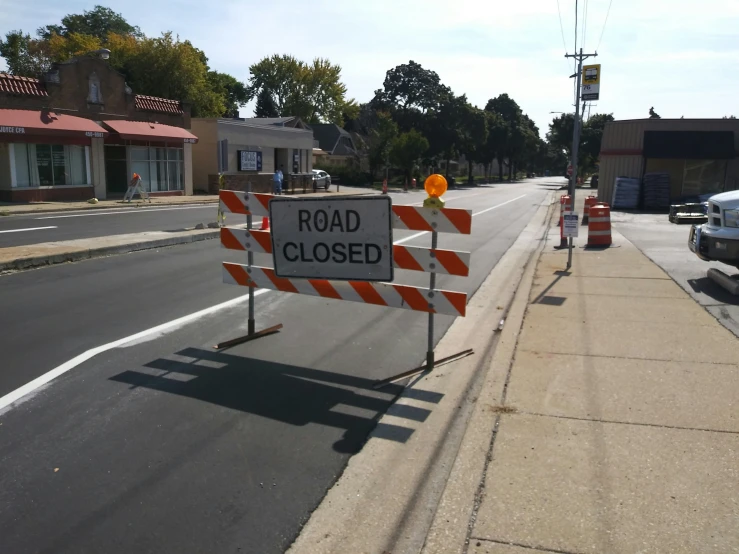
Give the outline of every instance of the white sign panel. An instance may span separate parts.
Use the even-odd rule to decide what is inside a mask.
[[[390,197],[381,196],[371,197],[305,198],[296,199],[281,197],[271,199],[269,205],[275,274],[279,277],[288,278],[331,279],[367,281],[393,281],[392,209]]]
[[[580,215],[576,212],[563,212],[563,237],[578,237],[579,225],[578,216]]]

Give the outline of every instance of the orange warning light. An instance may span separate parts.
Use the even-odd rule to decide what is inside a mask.
[[[433,198],[440,198],[447,190],[447,181],[441,174],[431,174],[426,180],[424,184],[424,188],[428,195]]]

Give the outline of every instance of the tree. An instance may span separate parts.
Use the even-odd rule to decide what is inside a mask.
[[[613,114],[593,114],[584,125],[581,140],[579,151],[579,158],[578,162],[583,174],[594,171],[600,155],[601,146],[603,134],[606,124],[614,120]]]
[[[522,113],[520,108],[516,102],[505,93],[497,97],[489,100],[486,105],[485,110],[499,115],[504,122],[506,130],[505,134],[503,151],[498,154],[499,169],[500,173],[499,177],[502,181],[502,165],[505,158],[508,160],[508,173],[509,181],[512,177],[512,168],[513,164],[512,155],[522,140],[522,134],[516,130],[520,124]]]
[[[553,119],[549,126],[549,131],[547,134],[547,139],[550,145],[555,148],[566,153],[567,157],[571,157],[571,151],[574,129],[574,113],[563,114]]]
[[[61,21],[61,25],[48,25],[37,30],[39,37],[46,40],[51,39],[53,35],[67,37],[71,34],[86,35],[98,38],[101,42],[107,40],[108,34],[112,32],[118,35],[129,35],[137,37],[144,37],[138,27],[130,25],[121,14],[115,13],[112,9],[97,5],[90,11],[85,11],[81,14],[67,14]]]
[[[352,114],[356,112],[357,108],[353,100],[346,100],[346,86],[340,81],[341,71],[340,66],[332,64],[327,59],[317,58],[309,65],[289,55],[273,55],[272,57],[264,58],[250,67],[251,74],[247,90],[248,100],[258,97],[262,90],[267,89],[272,95],[279,116],[297,116],[310,123],[327,122],[343,124],[344,113]]]
[[[409,131],[413,129],[421,129],[431,142],[431,150],[436,153],[440,150],[435,146],[430,126],[443,101],[452,96],[451,90],[440,82],[439,75],[432,71],[424,69],[421,65],[411,60],[408,64],[403,64],[387,71],[382,89],[377,90],[371,104],[374,109],[390,112],[402,131]]]
[[[649,112],[649,119],[660,119],[661,117],[655,112],[653,107],[650,107]]]
[[[7,32],[5,40],[0,40],[0,54],[6,61],[9,73],[14,75],[38,78],[49,69],[52,61],[49,52],[47,43],[32,38],[29,34],[25,34],[20,30]]]
[[[375,112],[375,117],[371,127],[367,136],[367,157],[371,183],[374,179],[379,169],[386,166],[388,163],[393,143],[398,133],[398,127],[388,112]]]
[[[505,123],[499,115],[489,111],[483,111],[486,123],[487,135],[486,140],[481,150],[480,161],[486,165],[486,174],[490,165],[498,158],[503,159],[503,154],[505,146],[506,132],[506,128]],[[502,181],[502,161],[499,166],[500,173],[499,177]]]
[[[256,105],[255,107],[254,116],[258,118],[270,118],[279,117],[279,113],[272,94],[268,88],[262,88],[257,97]]]
[[[406,184],[410,180],[414,169],[423,155],[429,149],[429,142],[421,133],[414,129],[400,135],[393,141],[390,156],[393,163],[396,167],[403,170],[406,180]]]
[[[226,99],[214,90],[208,78],[207,66],[203,61],[200,51],[188,41],[182,41],[168,32],[157,38],[145,38],[138,41],[137,52],[127,61],[128,69],[127,79],[133,89],[148,95],[185,100],[192,103],[192,117],[219,117],[226,113]]]
[[[457,157],[459,150],[466,138],[464,122],[469,112],[469,104],[465,95],[457,96],[451,94],[443,99],[437,111],[431,120],[429,125],[430,131],[429,140],[433,154],[441,156],[446,160],[446,172],[449,177],[451,159]]]
[[[468,104],[462,112],[463,117],[461,122],[459,152],[464,155],[468,163],[468,181],[473,182],[472,170],[473,164],[474,163],[483,161],[488,133],[486,116],[484,111]]]
[[[239,108],[244,106],[247,102],[247,90],[245,84],[228,74],[215,71],[209,71],[207,75],[209,83],[213,91],[224,98],[225,110],[221,116],[231,118],[238,117],[239,112]]]
[[[59,62],[67,61],[71,58],[88,54],[93,51],[100,49],[103,45],[101,40],[97,37],[90,35],[74,33],[68,33],[65,37],[55,34],[50,37],[47,42],[50,55],[53,60]]]

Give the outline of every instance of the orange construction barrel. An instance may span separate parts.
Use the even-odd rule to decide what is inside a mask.
[[[612,243],[611,229],[610,208],[608,204],[604,203],[597,203],[590,208],[588,227],[588,247],[599,246],[610,246]]]

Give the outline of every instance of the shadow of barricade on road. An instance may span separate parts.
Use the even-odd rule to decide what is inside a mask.
[[[164,371],[159,374],[128,370],[115,375],[109,379],[137,388],[141,387],[178,395],[261,416],[296,426],[304,426],[311,423],[344,429],[344,436],[332,446],[337,452],[353,454],[359,451],[371,432],[378,438],[406,443],[415,430],[401,425],[377,422],[402,391],[406,397],[431,404],[439,404],[444,394],[416,389],[406,389],[400,385],[392,385],[380,391],[372,390],[373,379],[290,365],[197,348],[185,348],[174,355],[193,359],[186,362],[162,357],[144,365],[150,369]],[[427,409],[404,404],[394,411],[393,416],[419,422],[425,421],[431,412]],[[370,412],[372,415],[361,415],[357,412]],[[183,380],[182,376],[192,377]]]

